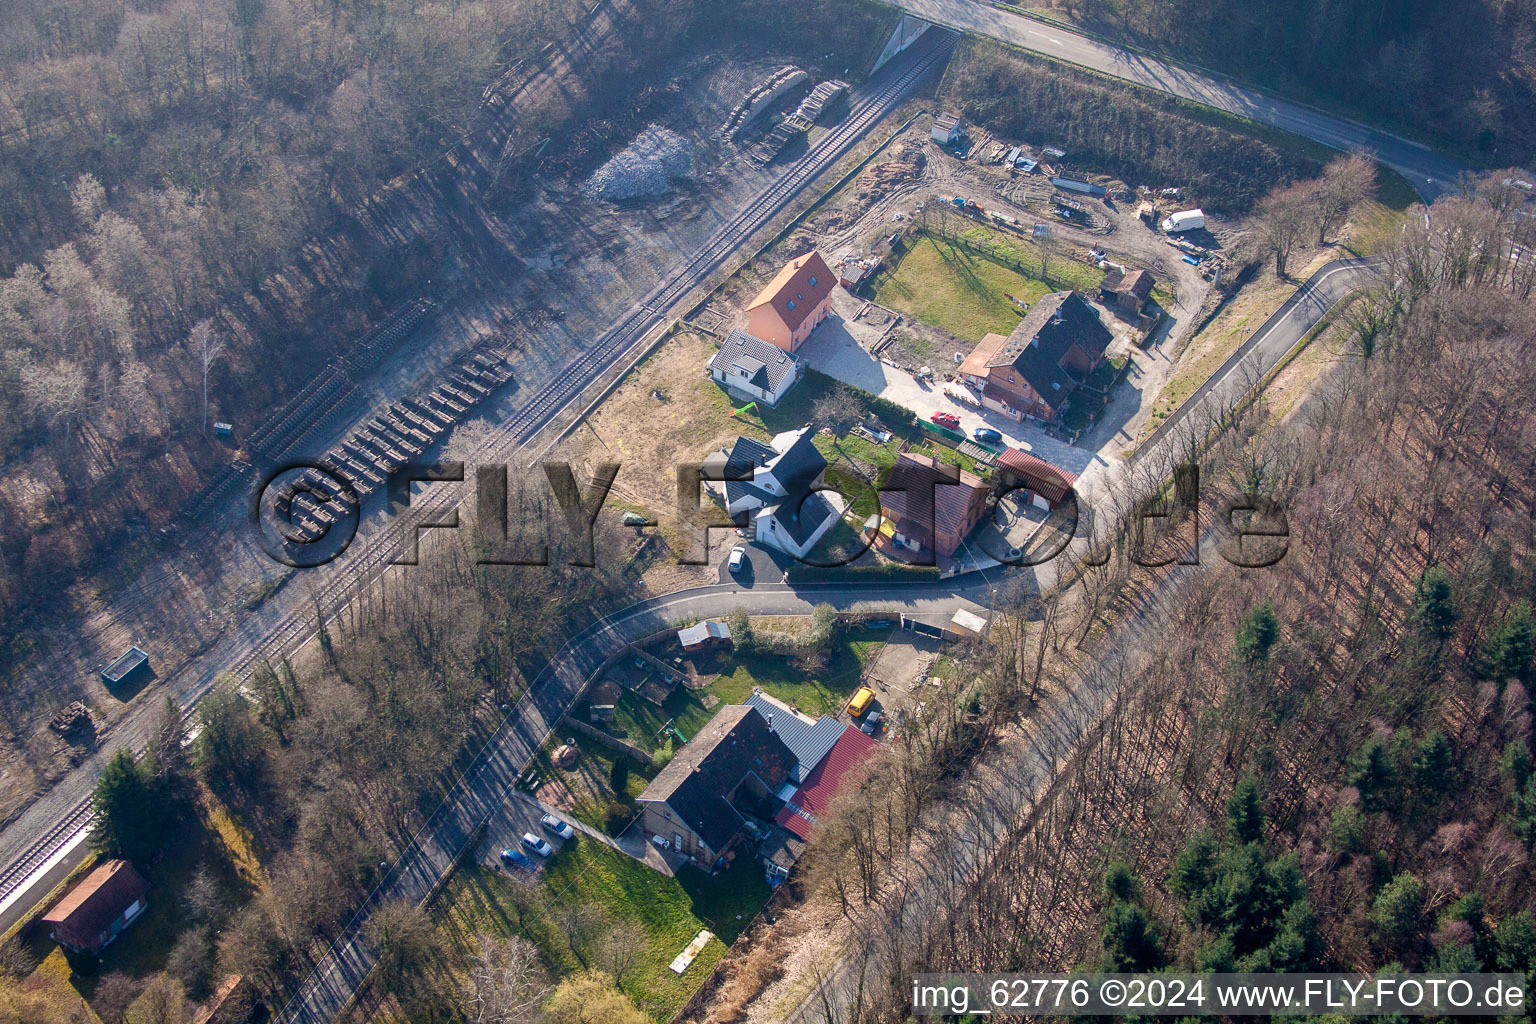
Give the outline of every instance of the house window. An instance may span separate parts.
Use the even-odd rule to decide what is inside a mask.
[[[797,299],[799,299],[803,301],[803,294],[798,292],[797,293]]]
[[[811,287],[815,287],[817,283],[817,278],[813,276],[809,278],[809,284]]]
[[[795,303],[794,300],[789,300],[787,303],[787,308],[792,311],[795,307]]]

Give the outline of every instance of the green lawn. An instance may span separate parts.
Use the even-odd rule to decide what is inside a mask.
[[[1023,315],[1007,295],[1032,303],[1047,293],[1064,288],[1095,289],[1103,273],[1094,268],[1045,251],[1027,241],[980,226],[968,228],[955,242],[926,233],[911,236],[909,247],[892,269],[878,275],[874,283],[874,300],[974,343],[988,333],[1008,334]]]
[[[1030,303],[1050,290],[1042,282],[1031,280],[991,260],[982,258],[927,235],[914,236],[909,247],[889,273],[878,276],[874,285],[874,301],[975,343],[988,333],[1008,334],[1019,321],[1021,313],[1003,294],[1008,292]]]
[[[713,712],[705,708],[692,692],[680,686],[668,698],[660,708],[626,691],[617,706],[614,728],[623,732],[625,741],[653,754],[664,744],[658,732],[670,720],[684,736],[693,737],[712,716]]]
[[[605,830],[607,807],[614,802],[631,803],[643,790],[655,773],[654,769],[631,762],[624,794],[616,794],[611,787],[611,774],[614,761],[622,755],[594,739],[578,733],[556,731],[536,757],[536,762],[543,776],[561,781],[571,792],[574,802],[569,812],[573,818],[596,829]],[[563,743],[567,736],[574,739],[581,753],[576,766],[570,772],[555,768],[550,758],[551,752]],[[649,750],[653,748],[636,738],[637,728],[624,740]]]
[[[846,630],[837,641],[825,670],[814,670],[781,654],[736,654],[733,671],[722,675],[708,689],[727,703],[741,703],[757,687],[813,716],[824,713],[835,714],[858,687],[863,667],[889,636],[889,630],[878,631],[856,627]]]
[[[713,878],[685,866],[677,878],[666,877],[598,842],[581,837],[548,860],[542,883],[548,899],[495,871],[471,862],[456,870],[431,908],[447,944],[467,951],[479,933],[521,934],[538,946],[554,973],[563,974],[582,969],[580,955],[592,959],[602,933],[573,949],[552,917],[552,909],[574,904],[595,908],[615,921],[635,921],[646,932],[647,942],[636,966],[621,985],[636,1003],[658,1020],[669,1020],[722,958],[727,947],[764,904],[770,892],[759,865],[752,858],[739,858],[732,869]],[[721,939],[710,943],[682,976],[672,974],[668,964],[706,926]]]

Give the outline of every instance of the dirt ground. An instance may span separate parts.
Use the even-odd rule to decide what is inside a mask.
[[[662,120],[694,145],[693,172],[666,195],[618,204],[591,201],[580,190],[586,175],[609,154],[600,151],[566,177],[546,175],[520,194],[464,197],[464,210],[432,209],[438,195],[409,181],[399,185],[409,199],[377,206],[401,212],[391,229],[402,235],[445,233],[448,237],[427,291],[440,303],[436,316],[359,387],[359,396],[311,439],[312,454],[322,453],[385,402],[417,392],[421,382],[470,346],[491,337],[514,356],[515,384],[478,417],[497,423],[624,313],[664,270],[688,255],[783,168],[757,165],[746,153],[714,138],[723,117],[755,81],[786,58],[740,45],[730,53],[689,54],[662,71],[672,87]],[[196,524],[196,542],[129,566],[91,593],[80,593],[75,619],[35,631],[36,657],[10,670],[3,705],[14,730],[11,745],[0,749],[0,821],[11,821],[39,792],[102,749],[102,739],[115,732],[133,738],[166,691],[184,700],[200,683],[183,669],[236,630],[255,636],[276,625],[331,569],[296,574],[272,562],[253,544],[241,493],[215,518]],[[135,693],[108,693],[95,671],[134,643],[147,650],[159,679]],[[91,706],[99,731],[70,743],[47,731],[48,716],[73,699]],[[648,508],[672,502],[670,484],[663,503],[654,487],[636,488],[629,498]],[[527,89],[534,99],[556,86],[535,81]],[[695,380],[703,373],[701,359],[678,380]],[[380,524],[365,522],[356,544]]]
[[[898,628],[881,649],[878,658],[865,669],[863,683],[875,691],[878,708],[882,715],[880,735],[896,727],[894,721],[899,712],[916,706],[924,700],[923,691],[930,673],[942,650],[942,641]]]

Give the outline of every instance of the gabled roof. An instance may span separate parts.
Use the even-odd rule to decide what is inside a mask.
[[[711,640],[731,638],[731,632],[727,623],[710,620],[706,620],[678,631],[678,639],[684,648],[693,647]]]
[[[1045,400],[1053,403],[1077,385],[1077,378],[1061,365],[1063,357],[1075,344],[1091,358],[1099,357],[1112,339],[1112,335],[1089,305],[1072,291],[1052,293],[1039,299],[1009,336],[1006,342],[987,362],[988,367],[1012,366]]]
[[[1150,295],[1156,283],[1155,277],[1144,269],[1138,268],[1126,271],[1111,269],[1100,283],[1100,289],[1120,295],[1129,294],[1144,302]]]
[[[793,332],[830,293],[836,282],[836,276],[818,252],[814,251],[791,260],[779,272],[758,294],[747,307],[748,312],[764,305],[771,305],[789,330]]]
[[[786,745],[797,758],[797,766],[790,776],[794,782],[802,782],[821,762],[843,733],[843,724],[828,715],[813,720],[767,694],[755,691],[746,700],[747,704],[756,708],[769,722],[770,728]]]
[[[777,435],[772,440],[772,445],[778,455],[770,461],[770,470],[774,477],[787,492],[794,493],[797,488],[808,488],[827,467],[826,459],[815,446],[813,429],[808,426],[795,431],[787,431]]]
[[[776,392],[786,378],[797,371],[799,361],[797,357],[740,329],[733,329],[708,364],[710,368],[721,370],[727,378],[739,378],[738,369],[747,369],[749,382],[765,391]]]
[[[758,515],[772,517],[797,546],[803,546],[828,518],[840,515],[841,511],[825,491],[808,492],[797,488],[786,498],[777,499],[777,503],[766,507]]]
[[[739,436],[729,449],[722,448],[706,457],[701,464],[702,475],[709,480],[741,478],[750,479],[754,469],[767,464],[776,454],[772,448],[756,440]]]
[[[827,812],[845,776],[878,749],[879,744],[852,725],[845,725],[841,734],[817,767],[810,772],[805,781],[775,817],[777,823],[804,839],[808,839],[813,831],[816,817]]]
[[[957,532],[969,517],[974,503],[984,502],[988,488],[977,475],[940,463],[931,457],[902,452],[881,488],[880,503],[882,515],[896,524],[900,532],[909,536],[931,530],[946,533]]]
[[[728,705],[715,715],[695,737],[686,743],[641,793],[639,800],[664,802],[710,849],[718,852],[728,844],[740,828],[743,819],[727,799],[749,774],[755,774],[772,793],[787,779],[796,762],[791,750],[771,731],[763,715],[749,705]]]
[[[1040,494],[1053,503],[1061,501],[1077,479],[1075,474],[1055,466],[1029,453],[1009,447],[997,457],[997,464],[1001,470],[1012,473],[1033,490]]]
[[[128,860],[108,860],[92,871],[42,917],[42,921],[54,926],[53,932],[70,945],[93,948],[100,937],[135,901],[142,900],[148,893],[149,885]]]

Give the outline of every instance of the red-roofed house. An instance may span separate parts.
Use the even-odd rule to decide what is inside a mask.
[[[931,558],[930,563],[949,559],[985,514],[988,488],[977,475],[938,462],[932,457],[907,452],[899,455],[879,493],[880,514],[866,521],[865,530],[878,529],[874,542],[881,545],[888,541],[921,559]]]
[[[68,951],[95,954],[116,938],[147,906],[148,884],[127,860],[108,860],[94,869],[40,919],[50,926],[50,936]]]
[[[997,459],[998,468],[1006,486],[1013,488],[1023,488],[1034,505],[1048,511],[1054,509],[1064,498],[1076,481],[1075,475],[1018,449],[1008,448]]]
[[[831,295],[838,278],[817,251],[812,252],[789,261],[746,308],[749,317],[747,332],[786,351],[794,353],[829,313]]]
[[[877,749],[879,744],[854,726],[845,724],[843,733],[823,758],[790,797],[774,819],[778,824],[802,839],[810,839],[818,815],[825,814],[846,776]]]

